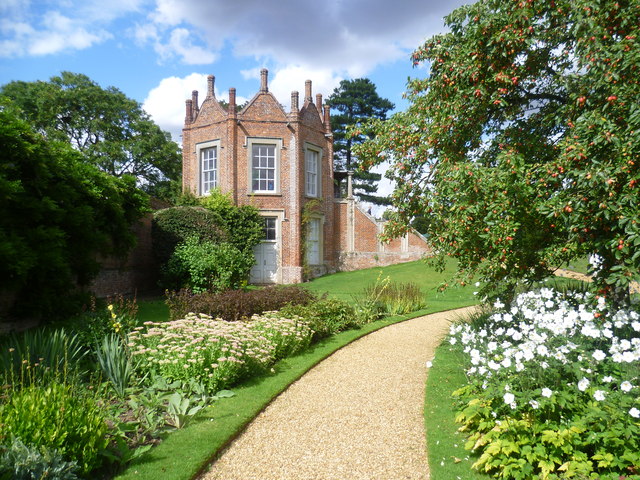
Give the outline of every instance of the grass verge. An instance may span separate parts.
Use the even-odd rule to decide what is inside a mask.
[[[465,440],[464,435],[458,432],[458,426],[455,422],[456,414],[451,396],[452,392],[466,384],[466,376],[461,367],[462,358],[457,346],[453,346],[444,341],[437,349],[433,363],[428,375],[426,388],[424,414],[427,437],[427,447],[431,480],[463,480],[486,479],[491,478],[470,469],[475,460],[471,453],[464,448]]]

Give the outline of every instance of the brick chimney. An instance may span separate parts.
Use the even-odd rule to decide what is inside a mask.
[[[305,102],[311,102],[313,101],[312,96],[312,84],[311,80],[306,80],[305,83]]]
[[[260,74],[261,72],[261,83],[260,92],[264,93],[268,92],[268,70],[264,68],[262,68]]]
[[[208,85],[207,97],[215,98],[215,92],[214,88],[215,80],[215,76],[213,75],[208,75],[207,79]]]
[[[185,102],[185,111],[186,109],[185,116],[185,124],[191,124],[193,121],[193,113],[192,100],[188,98]]]
[[[199,112],[198,97],[198,91],[193,89],[192,94],[192,100],[193,116],[194,120],[197,116]]]

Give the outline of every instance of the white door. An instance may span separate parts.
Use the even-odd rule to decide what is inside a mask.
[[[276,283],[277,279],[277,270],[278,266],[277,261],[278,252],[277,251],[277,243],[268,241],[261,243],[254,248],[254,253],[256,260],[256,264],[252,267],[250,275],[250,282],[258,284],[272,283]]]
[[[258,284],[273,283],[277,282],[278,257],[277,226],[277,217],[263,217],[264,223],[264,239],[261,243],[254,247],[254,253],[256,261],[250,273],[250,282]]]

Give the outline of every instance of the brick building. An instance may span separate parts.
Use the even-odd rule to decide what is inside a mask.
[[[338,270],[349,270],[418,259],[429,253],[429,248],[424,238],[413,232],[386,245],[377,240],[383,226],[360,208],[352,196],[350,175],[341,174],[347,181],[346,198],[336,198],[333,165],[333,148],[329,109],[319,93],[313,100],[311,81],[307,81],[301,107],[298,92],[291,92],[291,109],[287,113],[268,89],[268,71],[262,69],[260,90],[241,111],[237,111],[235,89],[230,88],[228,109],[223,108],[214,96],[214,76],[208,76],[208,91],[200,106],[196,90],[186,102],[185,125],[183,131],[183,190],[206,196],[213,187],[231,195],[237,205],[250,204],[256,206],[265,220],[265,240],[255,248],[256,264],[251,272],[251,283],[297,283],[308,277]]]

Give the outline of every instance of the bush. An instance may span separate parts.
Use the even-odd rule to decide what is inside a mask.
[[[264,226],[264,220],[260,215],[258,209],[250,205],[236,206],[229,195],[224,194],[215,188],[208,196],[200,198],[200,204],[207,209],[219,217],[221,223],[219,225],[226,233],[226,240],[240,250],[246,253],[252,251],[254,246],[258,245],[264,236],[263,230]]]
[[[287,317],[293,317],[297,316],[307,323],[314,332],[314,341],[330,336],[344,330],[360,326],[359,318],[357,317],[355,309],[350,305],[339,300],[323,298],[306,305],[290,305],[286,306],[280,310],[279,315]]]
[[[97,395],[69,384],[52,382],[47,385],[32,385],[19,389],[10,389],[9,396],[0,406],[0,423],[2,427],[0,442],[13,437],[27,439],[30,445],[56,451],[67,461],[77,461],[81,472],[85,474],[101,466],[105,457],[101,457],[109,442],[106,437],[107,425]]]
[[[196,237],[203,241],[217,243],[226,239],[227,235],[221,226],[222,221],[220,216],[202,207],[179,206],[156,211],[153,216],[152,227],[152,238],[154,254],[159,264],[164,265],[168,262],[177,246],[191,237]]]
[[[217,244],[207,241],[199,241],[197,237],[190,237],[186,242],[177,246],[165,269],[165,279],[170,280],[178,288],[187,288],[196,293],[201,293],[207,291],[217,292],[232,289],[236,289],[246,284],[247,278],[255,260],[252,252],[244,252],[229,243],[221,243]]]
[[[148,197],[135,187],[135,179],[131,177],[116,178],[85,162],[81,154],[68,145],[46,140],[29,125],[20,119],[20,114],[7,100],[0,100],[0,150],[2,154],[0,165],[0,289],[0,296],[8,293],[10,298],[15,297],[12,313],[31,317],[39,315],[47,321],[74,313],[80,308],[78,285],[88,285],[99,271],[98,255],[126,255],[135,243],[135,236],[130,228],[147,210]]]
[[[221,318],[228,321],[235,321],[268,311],[278,310],[289,304],[300,304],[305,305],[316,299],[313,293],[300,286],[272,286],[259,289],[246,291],[238,290],[231,290],[224,292],[214,293],[208,292],[196,294],[186,290],[181,290],[177,292],[167,292],[167,298],[166,302],[169,308],[169,315],[172,320],[183,318],[189,313],[206,314],[216,318]]]
[[[480,455],[473,467],[499,478],[521,479],[594,478],[639,478],[640,469],[640,315],[634,310],[608,310],[603,298],[597,300],[589,294],[560,294],[544,287],[539,291],[520,294],[509,309],[499,302],[494,305],[497,310],[489,319],[472,324],[452,325],[450,342],[464,348],[469,384],[453,394],[460,400],[457,418],[469,436],[466,447]]]
[[[15,480],[76,480],[78,467],[76,461],[65,461],[56,450],[51,450],[45,447],[36,448],[31,446],[27,446],[18,438],[13,438],[10,445],[4,447],[0,445],[0,479]]]
[[[129,351],[127,346],[123,344],[122,337],[114,333],[109,333],[103,337],[102,341],[95,346],[95,354],[101,370],[106,375],[118,397],[124,398],[126,389],[129,385],[134,375],[134,366],[131,360]]]

